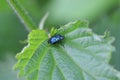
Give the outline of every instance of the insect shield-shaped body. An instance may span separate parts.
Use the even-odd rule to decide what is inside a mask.
[[[53,44],[57,43],[63,40],[64,38],[65,37],[59,34],[57,34],[53,36],[48,40],[48,43]]]

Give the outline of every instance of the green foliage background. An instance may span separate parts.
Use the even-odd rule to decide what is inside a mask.
[[[114,36],[116,39],[113,44],[116,48],[116,50],[113,54],[110,64],[117,69],[120,70],[120,46],[120,22],[120,0],[19,0],[20,2],[30,14],[34,20],[37,25],[41,19],[44,15],[45,13],[49,11],[50,14],[45,24],[46,31],[47,30],[54,26],[57,27],[58,25],[62,25],[70,21],[80,19],[84,19],[90,21],[91,29],[92,27],[93,31],[99,34],[103,34],[106,30],[109,31],[110,31],[110,35]],[[24,27],[24,26],[20,21],[16,15],[9,6],[6,0],[0,0],[0,80],[17,80],[16,73],[17,72],[12,71],[12,66],[16,61],[14,57],[16,53],[20,52],[24,45],[26,45],[24,42],[24,41],[27,37],[28,32]]]

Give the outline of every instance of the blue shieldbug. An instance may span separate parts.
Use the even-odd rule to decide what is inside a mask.
[[[61,34],[57,34],[53,36],[48,40],[48,43],[53,44],[57,43],[64,39],[64,36],[60,35]]]

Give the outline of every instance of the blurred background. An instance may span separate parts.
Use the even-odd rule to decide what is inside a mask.
[[[47,11],[48,12],[50,13],[48,18],[46,22],[45,23],[45,27],[48,31],[52,26],[57,27],[61,25],[63,25],[71,21],[78,20],[88,20],[90,25],[89,25],[93,30],[96,33],[100,35],[103,35],[105,31],[110,31],[110,35],[116,38],[113,44],[116,48],[116,49],[115,53],[114,51],[110,63],[115,69],[120,70],[120,0],[19,0],[19,1],[23,7],[27,10],[34,20],[36,24],[39,24],[40,21]],[[17,72],[12,70],[12,68],[16,61],[15,56],[18,52],[20,52],[25,45],[26,45],[25,41],[27,38],[28,32],[25,28],[24,26],[14,12],[9,6],[6,0],[0,0],[0,80],[19,80],[21,79],[17,79]]]

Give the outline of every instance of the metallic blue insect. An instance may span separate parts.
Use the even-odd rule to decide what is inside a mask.
[[[53,36],[48,40],[48,43],[53,44],[57,43],[64,39],[64,36],[59,35],[61,34],[57,34]]]

